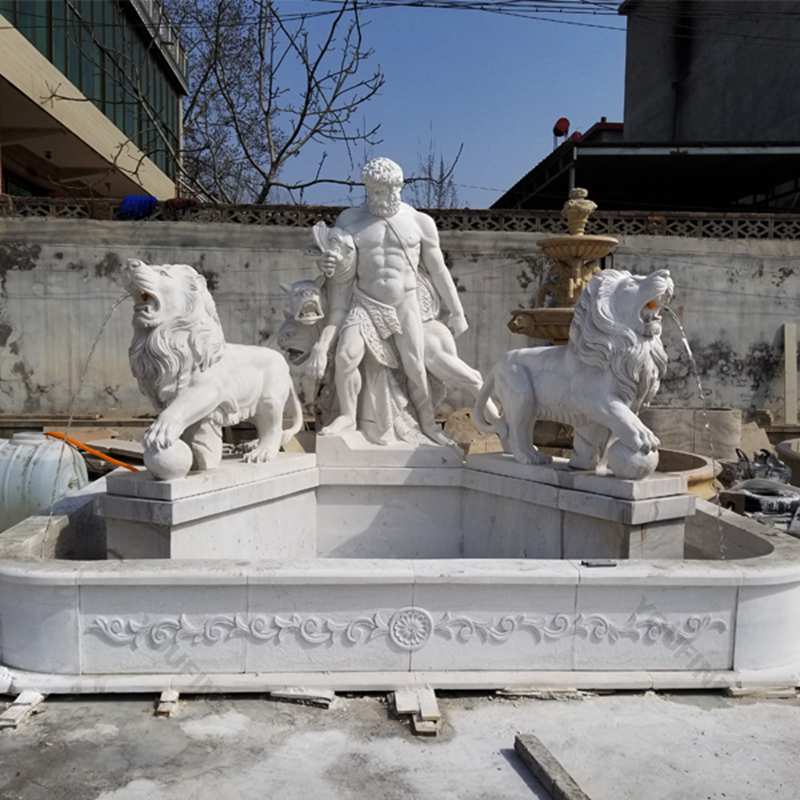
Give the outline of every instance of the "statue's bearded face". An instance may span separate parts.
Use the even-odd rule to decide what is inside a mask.
[[[401,197],[402,183],[375,183],[367,183],[367,205],[369,210],[373,215],[385,218],[392,217],[399,211],[401,203]]]

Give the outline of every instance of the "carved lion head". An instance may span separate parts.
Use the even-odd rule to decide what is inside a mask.
[[[205,278],[189,265],[149,265],[137,259],[127,261],[123,274],[126,287],[134,300],[134,336],[129,351],[131,369],[142,391],[147,394],[158,408],[169,402],[188,380],[194,370],[206,370],[222,357],[225,341],[213,298],[207,288]]]
[[[294,320],[302,325],[312,326],[324,318],[325,312],[321,285],[324,281],[324,276],[315,280],[307,279],[296,281],[289,285],[281,283],[281,288],[286,295],[286,306],[284,310],[284,314],[287,320]]]
[[[661,315],[664,308],[671,300],[674,292],[674,285],[668,270],[658,270],[646,276],[636,276],[622,270],[605,270],[595,275],[584,289],[576,306],[570,332],[569,345],[576,353],[580,361],[591,366],[610,369],[619,386],[622,396],[632,405],[640,406],[650,401],[657,391],[666,369],[667,357],[661,342]]]

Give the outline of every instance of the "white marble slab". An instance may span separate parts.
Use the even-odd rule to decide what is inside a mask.
[[[368,486],[328,485],[317,488],[317,539],[319,556],[341,558],[453,558],[463,555],[462,508],[462,489],[458,486]]]
[[[732,669],[736,598],[736,589],[732,587],[667,587],[660,585],[627,587],[623,581],[614,586],[578,585],[575,632],[575,669],[637,669],[702,671]]]
[[[558,507],[563,510],[577,513],[584,516],[620,522],[627,525],[638,525],[661,520],[684,518],[693,514],[695,507],[695,496],[686,494],[634,501],[624,500],[613,497],[608,497],[581,491],[559,489],[558,500]]]
[[[356,431],[334,436],[318,435],[316,441],[317,464],[322,467],[332,466],[341,467],[349,466],[362,467],[461,467],[464,459],[462,451],[457,447],[448,447],[437,445],[409,445],[400,443],[389,446],[383,446],[370,443],[362,433]]]
[[[155,590],[139,586],[86,586],[81,589],[80,633],[82,672],[87,673],[146,673],[195,671],[199,674],[211,672],[242,672],[245,668],[245,642],[224,623],[247,611],[247,587],[241,583],[230,586],[186,585],[172,587],[162,586]]]
[[[558,559],[562,554],[562,512],[557,509],[492,494],[464,491],[462,517],[464,545],[464,557],[470,559],[503,558]]]
[[[319,467],[319,481],[321,486],[428,486],[461,487],[463,474],[459,469],[444,469],[436,467]]]
[[[246,646],[246,671],[267,673],[288,669],[298,671],[345,671],[354,669],[406,671],[410,668],[410,651],[399,643],[391,627],[398,613],[411,605],[414,591],[411,570],[406,584],[353,584],[343,580],[337,585],[250,585],[248,591],[248,613],[243,620],[247,628],[242,633]]]
[[[191,473],[184,478],[173,480],[155,480],[146,470],[136,474],[120,469],[107,477],[108,494],[113,495],[168,501],[172,501],[267,480],[280,476],[315,467],[315,458],[313,454],[295,453],[280,453],[273,462],[249,464],[238,461],[225,461],[216,469]]]
[[[798,610],[800,606],[800,581],[782,586],[742,586],[739,591],[734,660],[735,669],[760,670],[781,667],[790,664],[796,665],[800,673],[800,637],[798,633]]]
[[[576,586],[565,585],[507,584],[498,581],[492,584],[450,585],[443,582],[416,585],[414,596],[414,610],[409,610],[407,628],[416,634],[420,644],[412,651],[411,669],[416,670],[513,669],[572,669],[574,639],[570,628],[575,606]]]
[[[177,525],[263,503],[295,493],[315,489],[318,484],[318,471],[314,468],[306,468],[292,473],[270,476],[243,484],[236,483],[226,487],[172,501],[110,495],[100,496],[98,508],[102,516],[140,521],[158,525]]]
[[[471,470],[503,475],[524,480],[626,500],[641,500],[685,493],[687,489],[687,479],[683,476],[670,473],[657,473],[642,480],[635,481],[619,479],[612,475],[604,476],[588,471],[575,471],[568,466],[567,459],[555,457],[551,465],[524,465],[517,462],[510,454],[498,453],[469,455],[466,460],[466,467]]]
[[[0,663],[9,666],[21,666],[26,669],[33,663],[41,672],[78,673],[81,668],[79,641],[77,632],[78,602],[79,592],[76,573],[72,585],[38,585],[33,582],[29,584],[6,580],[4,576],[0,577]]]

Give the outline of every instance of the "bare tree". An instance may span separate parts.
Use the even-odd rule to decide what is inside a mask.
[[[363,75],[365,63],[373,54],[364,44],[357,0],[342,0],[317,12],[298,13],[291,3],[280,4],[266,0],[167,0],[170,18],[179,30],[190,61],[190,93],[184,104],[183,126],[184,136],[183,165],[188,175],[224,202],[267,202],[279,187],[292,195],[319,183],[353,185],[347,176],[328,173],[328,147],[343,148],[353,169],[352,147],[359,143],[378,144],[378,127],[359,126],[356,121],[360,108],[383,87],[384,76],[378,67]],[[315,167],[303,181],[283,180],[288,162],[315,147]]]
[[[429,209],[458,207],[459,201],[454,177],[455,169],[463,150],[463,142],[459,147],[456,156],[447,164],[442,152],[438,152],[431,128],[429,136],[426,152],[418,154],[418,164],[415,172],[408,182],[411,186],[411,193],[415,207]]]
[[[188,96],[183,99],[182,143],[162,124],[164,109],[155,107],[147,92],[141,63],[130,53],[98,36],[77,5],[68,5],[77,22],[67,29],[67,38],[96,71],[120,89],[112,99],[75,94],[58,84],[50,87],[42,103],[91,102],[107,107],[117,105],[139,109],[140,117],[135,136],[129,133],[116,145],[113,166],[137,182],[145,156],[166,154],[177,170],[176,179],[186,192],[216,202],[264,202],[277,199],[295,201],[307,187],[327,183],[353,186],[353,146],[359,143],[377,145],[379,126],[357,125],[357,111],[384,86],[381,69],[364,70],[373,52],[365,47],[357,0],[333,0],[319,9],[298,13],[291,0],[281,4],[270,0],[166,0],[153,4],[160,18],[154,21],[155,31],[177,30],[190,63]],[[310,152],[314,163],[302,181],[281,180],[289,161]],[[350,161],[344,175],[328,171],[328,148],[337,162],[340,155]],[[165,5],[170,25],[161,25]]]

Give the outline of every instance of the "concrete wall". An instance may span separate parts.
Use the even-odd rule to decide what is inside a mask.
[[[75,413],[142,414],[150,410],[130,376],[127,359],[132,303],[127,299],[112,313],[113,303],[123,295],[118,271],[125,258],[136,256],[155,263],[190,263],[205,273],[229,341],[263,345],[281,323],[283,295],[279,284],[315,274],[308,230],[244,225],[1,218],[0,222],[0,413],[65,413],[75,395]],[[614,264],[641,273],[666,267],[672,270],[678,291],[674,304],[693,341],[704,384],[712,391],[712,405],[782,410],[782,322],[800,317],[800,241],[726,240],[633,236],[623,237]],[[508,333],[506,326],[511,308],[531,305],[546,266],[535,252],[540,233],[444,232],[441,241],[472,327],[459,347],[464,358],[485,372],[506,349],[526,345],[525,338]],[[666,321],[664,334],[673,362],[659,403],[698,405],[696,385],[673,325]],[[110,317],[87,368],[86,359],[108,313]]]
[[[800,77],[800,60],[790,57],[790,42],[800,38],[800,19],[796,16],[797,2],[778,0],[766,3],[761,0],[698,0],[667,3],[642,0],[629,6],[627,29],[624,125],[626,140],[638,142],[665,142],[670,141],[723,142],[800,141],[800,110],[796,90]]]

